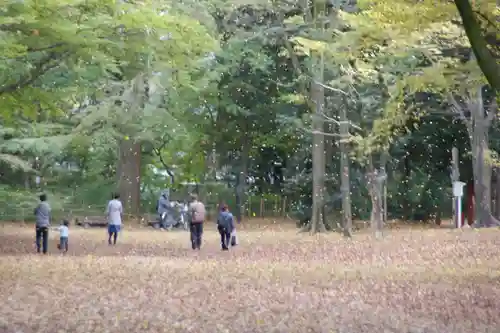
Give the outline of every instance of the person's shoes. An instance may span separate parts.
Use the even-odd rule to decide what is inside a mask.
[[[221,251],[227,251],[230,249],[226,247],[225,247],[221,249],[223,250]]]

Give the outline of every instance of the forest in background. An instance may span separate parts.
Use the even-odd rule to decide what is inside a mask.
[[[494,0],[432,2],[428,0],[360,1],[218,0],[161,2],[96,0],[78,1],[6,1],[0,8],[0,187],[1,219],[9,221],[30,219],[39,193],[46,192],[57,216],[100,214],[112,191],[119,191],[130,216],[153,212],[159,193],[169,187],[173,196],[183,201],[189,192],[198,192],[212,210],[221,201],[227,201],[239,217],[260,213],[261,201],[286,203],[280,212],[302,221],[308,231],[338,229],[350,236],[353,219],[370,220],[378,231],[386,218],[433,221],[451,216],[452,147],[458,148],[460,181],[473,182],[476,199],[476,217],[480,225],[495,224],[500,213],[500,178],[498,158],[500,130],[497,114],[500,85],[498,25],[499,9]]]

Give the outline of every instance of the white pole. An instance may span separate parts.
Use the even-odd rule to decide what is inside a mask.
[[[462,200],[462,196],[458,196],[457,198],[456,196],[456,205],[457,203],[456,212],[457,213],[456,220],[456,226],[457,228],[461,228],[462,224],[462,211],[461,206]]]

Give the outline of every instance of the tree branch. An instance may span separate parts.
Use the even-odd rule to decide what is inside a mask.
[[[327,122],[331,122],[337,125],[340,125],[347,122],[349,125],[350,126],[358,130],[362,130],[362,128],[356,125],[349,121],[340,121],[335,119],[328,116],[323,112],[322,111],[321,115]],[[314,118],[314,115],[313,116]]]
[[[36,80],[42,76],[50,70],[55,68],[59,66],[60,62],[54,60],[61,60],[70,53],[67,50],[66,52],[58,54],[54,52],[51,52],[38,63],[28,74],[21,78],[16,82],[11,84],[5,85],[0,88],[0,95],[7,93],[11,93],[23,87],[33,84]]]
[[[472,7],[469,0],[454,0],[456,6],[461,16],[464,29],[470,42],[478,64],[491,87],[498,93],[500,90],[500,65],[497,64],[496,60],[488,48],[486,40],[482,33],[481,28],[475,17]]]
[[[349,94],[343,90],[326,85],[316,80],[313,80],[314,83],[321,86],[326,89],[331,91],[340,93],[346,96],[349,96]]]
[[[168,142],[164,136],[164,139],[161,145],[157,148],[153,148],[153,152],[156,154],[167,173],[171,179],[172,184],[176,183],[175,182],[175,176],[166,162],[165,162],[161,153],[161,150],[164,149]]]
[[[454,112],[459,115],[460,118],[465,124],[470,135],[472,132],[472,126],[471,122],[465,115],[465,113],[463,107],[459,104],[451,92],[448,95],[448,100]]]
[[[498,25],[494,23],[494,22],[483,13],[477,10],[474,10],[473,12],[480,17],[485,20],[488,24],[490,26],[498,30]]]
[[[60,42],[48,46],[37,48],[28,47],[27,50],[27,52],[38,52],[45,51],[53,49],[66,45],[66,43]]]

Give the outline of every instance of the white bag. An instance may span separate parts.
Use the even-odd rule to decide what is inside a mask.
[[[238,245],[238,240],[237,238],[236,229],[233,229],[232,233],[231,231],[231,240],[230,242],[231,246],[234,246]]]

